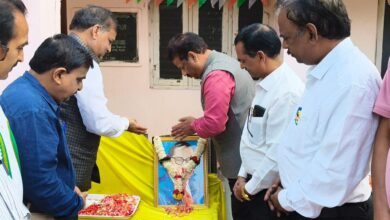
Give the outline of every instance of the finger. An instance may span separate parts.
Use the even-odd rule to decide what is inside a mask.
[[[269,200],[271,195],[273,191],[272,185],[271,188],[269,188],[266,192],[265,196],[264,197],[264,201],[265,201]]]
[[[274,212],[275,208],[273,204],[269,199],[267,202],[269,207],[272,212],[273,210]]]
[[[136,131],[136,133],[141,134],[145,134],[147,130],[147,129],[140,127],[142,128],[137,128]]]
[[[181,141],[181,140],[185,138],[187,136],[184,136],[180,134],[179,134],[174,137],[174,138]]]
[[[172,130],[179,130],[181,126],[181,123],[177,124],[172,127]]]
[[[243,201],[240,195],[235,193],[234,194],[237,200],[239,200],[240,202],[244,202]]]
[[[179,121],[182,122],[186,121],[187,119],[187,117],[182,117],[184,118],[180,118]]]
[[[136,127],[137,130],[142,130],[146,131],[148,129],[142,126],[138,125]]]

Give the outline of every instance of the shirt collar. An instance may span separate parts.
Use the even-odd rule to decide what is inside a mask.
[[[96,55],[82,40],[79,36],[73,33],[70,33],[69,36],[70,36],[78,42],[84,49],[92,58],[95,62],[99,64],[100,62],[100,60]]]
[[[335,63],[339,61],[344,56],[346,56],[353,46],[353,44],[350,38],[349,37],[343,40],[326,55],[316,66],[312,66],[308,71],[308,76],[311,76],[317,79],[321,79]]]
[[[256,86],[260,86],[261,87],[265,90],[268,91],[272,88],[276,86],[275,85],[279,83],[279,80],[284,68],[284,66],[287,64],[282,63],[282,64],[267,76],[263,79],[256,83]]]
[[[59,106],[55,100],[53,98],[34,76],[30,73],[27,70],[23,75],[22,77],[26,79],[40,94],[47,102],[54,112],[58,112],[59,110]]]

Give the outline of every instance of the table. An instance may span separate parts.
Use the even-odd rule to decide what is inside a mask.
[[[97,163],[99,167],[101,179],[101,184],[92,183],[92,188],[88,193],[99,194],[126,193],[140,196],[141,200],[137,212],[130,218],[133,220],[169,220],[173,219],[194,220],[226,220],[225,200],[223,185],[221,181],[216,174],[209,174],[209,196],[210,202],[209,208],[199,209],[194,210],[190,215],[179,217],[167,215],[163,209],[154,207],[154,173],[154,164],[154,149],[152,145],[145,136],[126,132],[120,138],[108,138],[102,137],[98,154]]]

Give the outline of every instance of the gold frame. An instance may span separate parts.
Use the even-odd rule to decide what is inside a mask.
[[[208,180],[208,144],[206,144],[202,157],[203,163],[204,193],[204,204],[194,204],[193,207],[199,209],[204,208],[208,208],[209,206]],[[159,168],[160,164],[156,152],[154,152],[154,203],[155,207],[171,207],[176,205],[177,204],[167,205],[160,205],[158,204],[159,200]],[[179,141],[170,136],[160,136],[162,142],[176,142]],[[199,136],[189,136],[180,141],[197,141],[199,138]]]

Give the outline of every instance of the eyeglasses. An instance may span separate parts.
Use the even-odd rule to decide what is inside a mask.
[[[249,124],[251,121],[253,114],[253,107],[251,107],[248,111],[248,115],[246,125],[247,123],[247,130],[251,137],[253,138],[253,134],[251,132],[249,128]]]
[[[181,165],[185,162],[188,162],[190,159],[190,157],[186,158],[180,157],[171,157],[177,165]]]
[[[4,60],[6,56],[8,51],[9,51],[9,48],[5,45],[2,44],[2,42],[0,42],[0,61],[3,61]]]

